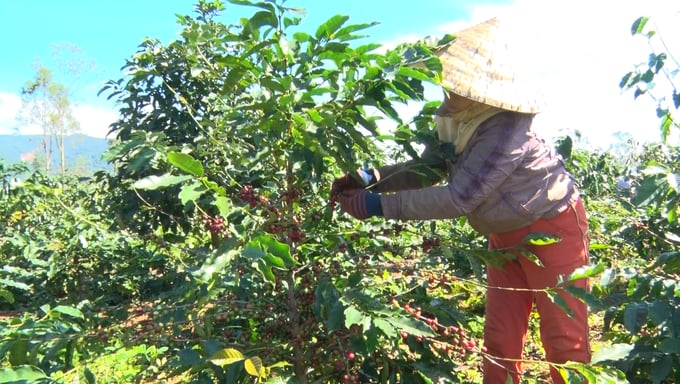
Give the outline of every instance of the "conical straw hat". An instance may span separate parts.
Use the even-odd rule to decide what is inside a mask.
[[[544,98],[531,75],[521,71],[527,69],[521,67],[520,62],[528,58],[515,56],[511,46],[512,32],[499,19],[494,18],[458,32],[454,41],[437,52],[443,67],[442,78],[442,85],[447,90],[472,100],[503,109],[525,113],[538,113],[545,107]]]

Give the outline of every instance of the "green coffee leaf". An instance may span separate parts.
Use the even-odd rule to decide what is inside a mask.
[[[415,68],[409,67],[403,66],[405,67],[400,67],[397,73],[398,75],[412,78],[424,81],[426,81],[430,80],[430,78],[427,74],[422,71]]]
[[[418,336],[434,336],[434,333],[431,328],[421,321],[417,320],[412,317],[405,317],[402,316],[398,317],[386,318],[386,321],[390,323],[394,327],[401,330],[406,332],[411,335]]]
[[[154,175],[146,177],[137,181],[133,184],[133,188],[137,189],[146,190],[154,190],[171,186],[181,183],[192,178],[191,176],[187,175],[182,175],[178,176],[176,175],[167,174],[159,176]]]
[[[274,275],[272,266],[267,263],[264,259],[258,259],[256,268],[268,282],[273,283],[276,281],[276,276]]]
[[[594,352],[591,360],[591,364],[595,364],[606,361],[616,361],[625,358],[633,348],[634,346],[630,344],[617,343],[606,346]]]
[[[28,363],[28,352],[29,344],[28,340],[24,339],[20,339],[11,342],[11,346],[9,349],[9,361],[11,365],[15,366],[19,366]]]
[[[574,270],[568,277],[565,281],[570,282],[594,277],[601,274],[605,271],[606,267],[602,264],[595,265],[590,265],[581,267]]]
[[[207,190],[203,184],[199,182],[195,182],[188,185],[183,186],[179,194],[180,201],[184,204],[187,204],[188,202],[195,201],[200,198],[203,193],[207,191]]]
[[[204,363],[202,358],[198,351],[190,348],[185,348],[177,352],[177,356],[179,359],[178,363],[180,366],[189,367],[198,365]]]
[[[76,308],[73,307],[60,305],[52,309],[53,312],[57,312],[61,313],[74,317],[82,319],[84,318],[84,316],[82,312]]]
[[[396,337],[398,334],[397,330],[391,323],[386,320],[382,318],[376,318],[372,320],[374,326],[384,333],[387,337]]]
[[[651,378],[653,383],[663,383],[670,373],[673,368],[673,357],[667,355],[663,355],[653,361],[651,369]]]
[[[48,379],[48,376],[40,368],[29,365],[22,365],[18,366],[4,368],[0,368],[0,382],[5,383],[30,383]]]
[[[588,290],[584,289],[585,288],[578,287],[571,285],[564,286],[564,290],[573,296],[586,303],[590,307],[594,309],[598,309],[603,307],[603,303],[594,295]]]
[[[515,250],[519,253],[534,264],[539,267],[543,267],[543,265],[537,255],[530,251],[525,248],[518,248]]]
[[[656,325],[660,325],[667,321],[672,321],[673,316],[669,305],[666,300],[655,300],[649,305],[648,310],[648,315],[651,321]]]
[[[231,203],[228,198],[224,196],[215,194],[214,198],[215,202],[215,206],[217,207],[219,212],[222,217],[227,217],[229,214],[231,210]]]
[[[575,315],[574,314],[572,310],[564,298],[559,292],[555,291],[552,291],[549,293],[549,297],[553,303],[562,309],[569,317],[573,317]]]
[[[333,35],[349,18],[348,16],[339,15],[335,15],[330,18],[324,23],[319,26],[316,31],[315,36],[318,40],[327,39],[332,39]]]
[[[6,301],[11,304],[14,303],[14,297],[12,293],[2,287],[0,287],[0,298],[2,298]]]
[[[191,156],[187,154],[179,152],[171,152],[167,154],[168,162],[183,171],[190,174],[201,178],[204,174],[204,170],[202,164]]]
[[[31,289],[32,288],[28,285],[24,283],[12,280],[1,278],[0,279],[0,286],[10,287],[21,290],[26,291],[30,291]]]
[[[257,377],[266,377],[266,370],[260,358],[256,356],[248,358],[244,361],[244,366],[247,373],[252,376]]]
[[[643,322],[646,317],[646,313],[647,309],[646,304],[642,303],[629,303],[624,310],[624,327],[632,334],[636,334],[639,330]]]
[[[643,30],[645,26],[649,19],[650,18],[642,16],[637,19],[636,19],[631,27],[631,34],[634,35],[642,33]]]
[[[668,338],[660,341],[659,346],[659,350],[667,354],[680,354],[680,339],[676,338]]]
[[[231,348],[225,348],[214,353],[209,359],[209,361],[216,365],[224,367],[237,362],[244,360],[245,356],[239,351],[235,349]]]
[[[521,242],[526,245],[539,246],[544,246],[559,243],[562,239],[558,236],[552,234],[544,233],[531,233],[527,234]]]
[[[86,383],[89,384],[96,384],[96,378],[94,374],[89,368],[85,367],[83,372],[85,377]]]
[[[359,324],[363,324],[366,319],[366,315],[354,306],[351,305],[346,308],[344,312],[345,320],[345,326],[349,329],[352,325]]]

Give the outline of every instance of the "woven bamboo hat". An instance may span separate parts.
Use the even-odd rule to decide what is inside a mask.
[[[443,67],[442,76],[442,85],[446,90],[481,103],[508,110],[524,113],[539,113],[545,106],[544,97],[531,75],[520,63],[527,57],[517,57],[517,52],[513,51],[510,40],[517,35],[496,17],[455,33],[455,40],[437,52]]]

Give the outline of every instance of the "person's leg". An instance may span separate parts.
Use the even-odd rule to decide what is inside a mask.
[[[528,320],[533,304],[533,293],[527,290],[527,282],[520,264],[516,262],[508,262],[504,269],[487,267],[487,291],[486,314],[484,333],[484,344],[490,357],[484,359],[483,368],[484,384],[506,383],[508,375],[512,377],[515,384],[519,383],[521,368],[520,362],[528,326]],[[517,241],[511,235],[490,235],[490,248],[500,248],[505,247],[507,242]]]
[[[556,286],[559,276],[567,277],[576,269],[588,264],[587,218],[580,200],[576,205],[554,218],[538,221],[530,226],[530,231],[555,234],[562,239],[559,243],[547,246],[538,246],[530,248],[543,263],[543,267],[538,267],[525,258],[521,260],[530,287],[537,289]],[[553,303],[545,293],[539,293],[535,295],[537,309],[540,316],[540,330],[547,361],[557,363],[563,363],[568,361],[589,362],[591,358],[588,337],[588,312],[586,304],[565,292],[559,293],[573,313],[572,317],[568,316],[563,309]],[[551,369],[551,376],[554,383],[564,383],[557,370]],[[588,280],[581,280],[572,284],[578,287],[588,289]]]

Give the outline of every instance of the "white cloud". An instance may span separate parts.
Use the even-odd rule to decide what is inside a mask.
[[[534,69],[540,76],[549,106],[544,115],[537,119],[537,126],[548,133],[554,133],[560,129],[580,130],[592,143],[606,148],[612,140],[612,135],[619,131],[630,133],[635,139],[645,141],[659,139],[658,120],[655,115],[655,104],[645,96],[634,101],[632,92],[622,92],[619,86],[621,78],[638,63],[645,61],[650,51],[644,38],[630,36],[632,22],[640,16],[647,15],[664,22],[664,35],[676,37],[679,31],[674,23],[667,23],[668,15],[678,11],[678,7],[666,1],[597,1],[575,0],[567,2],[551,2],[535,0],[519,0],[507,12],[506,17],[518,19],[532,45],[525,47],[526,54],[535,57],[538,66]]]
[[[437,34],[454,33],[466,27],[496,16],[515,22],[521,52],[531,60],[528,64],[541,83],[549,108],[536,119],[537,130],[550,137],[561,131],[579,130],[591,144],[607,149],[615,132],[626,132],[639,141],[659,140],[659,121],[655,113],[656,104],[649,98],[644,96],[634,100],[632,92],[622,92],[619,86],[621,78],[637,64],[646,61],[651,50],[645,38],[631,35],[631,25],[639,16],[650,16],[655,22],[651,28],[659,31],[671,53],[680,54],[680,10],[676,2],[661,0],[649,0],[645,2],[633,0],[573,0],[567,1],[517,0],[512,4],[500,6],[480,6],[472,9],[467,19],[454,21],[438,27]]]
[[[0,134],[9,134],[13,133],[17,126],[16,115],[21,106],[21,100],[19,96],[11,93],[0,93]]]
[[[81,133],[89,136],[102,138],[106,137],[109,130],[109,125],[116,121],[118,117],[117,111],[112,109],[88,105],[82,104],[84,105],[78,105],[73,108],[73,112],[74,116],[80,125]]]
[[[383,54],[390,50],[395,49],[398,45],[406,43],[414,43],[421,39],[422,39],[426,36],[420,36],[411,34],[409,35],[401,35],[396,39],[381,43],[381,47],[374,52]]]
[[[80,105],[75,105],[72,110],[74,116],[80,125],[81,133],[90,136],[102,138],[106,137],[109,129],[108,126],[116,120],[118,115],[116,110],[104,107],[82,104]],[[41,134],[42,130],[39,127],[20,122],[18,117],[22,104],[20,96],[16,94],[8,93],[0,93],[0,134],[22,134],[26,135],[35,134]]]

